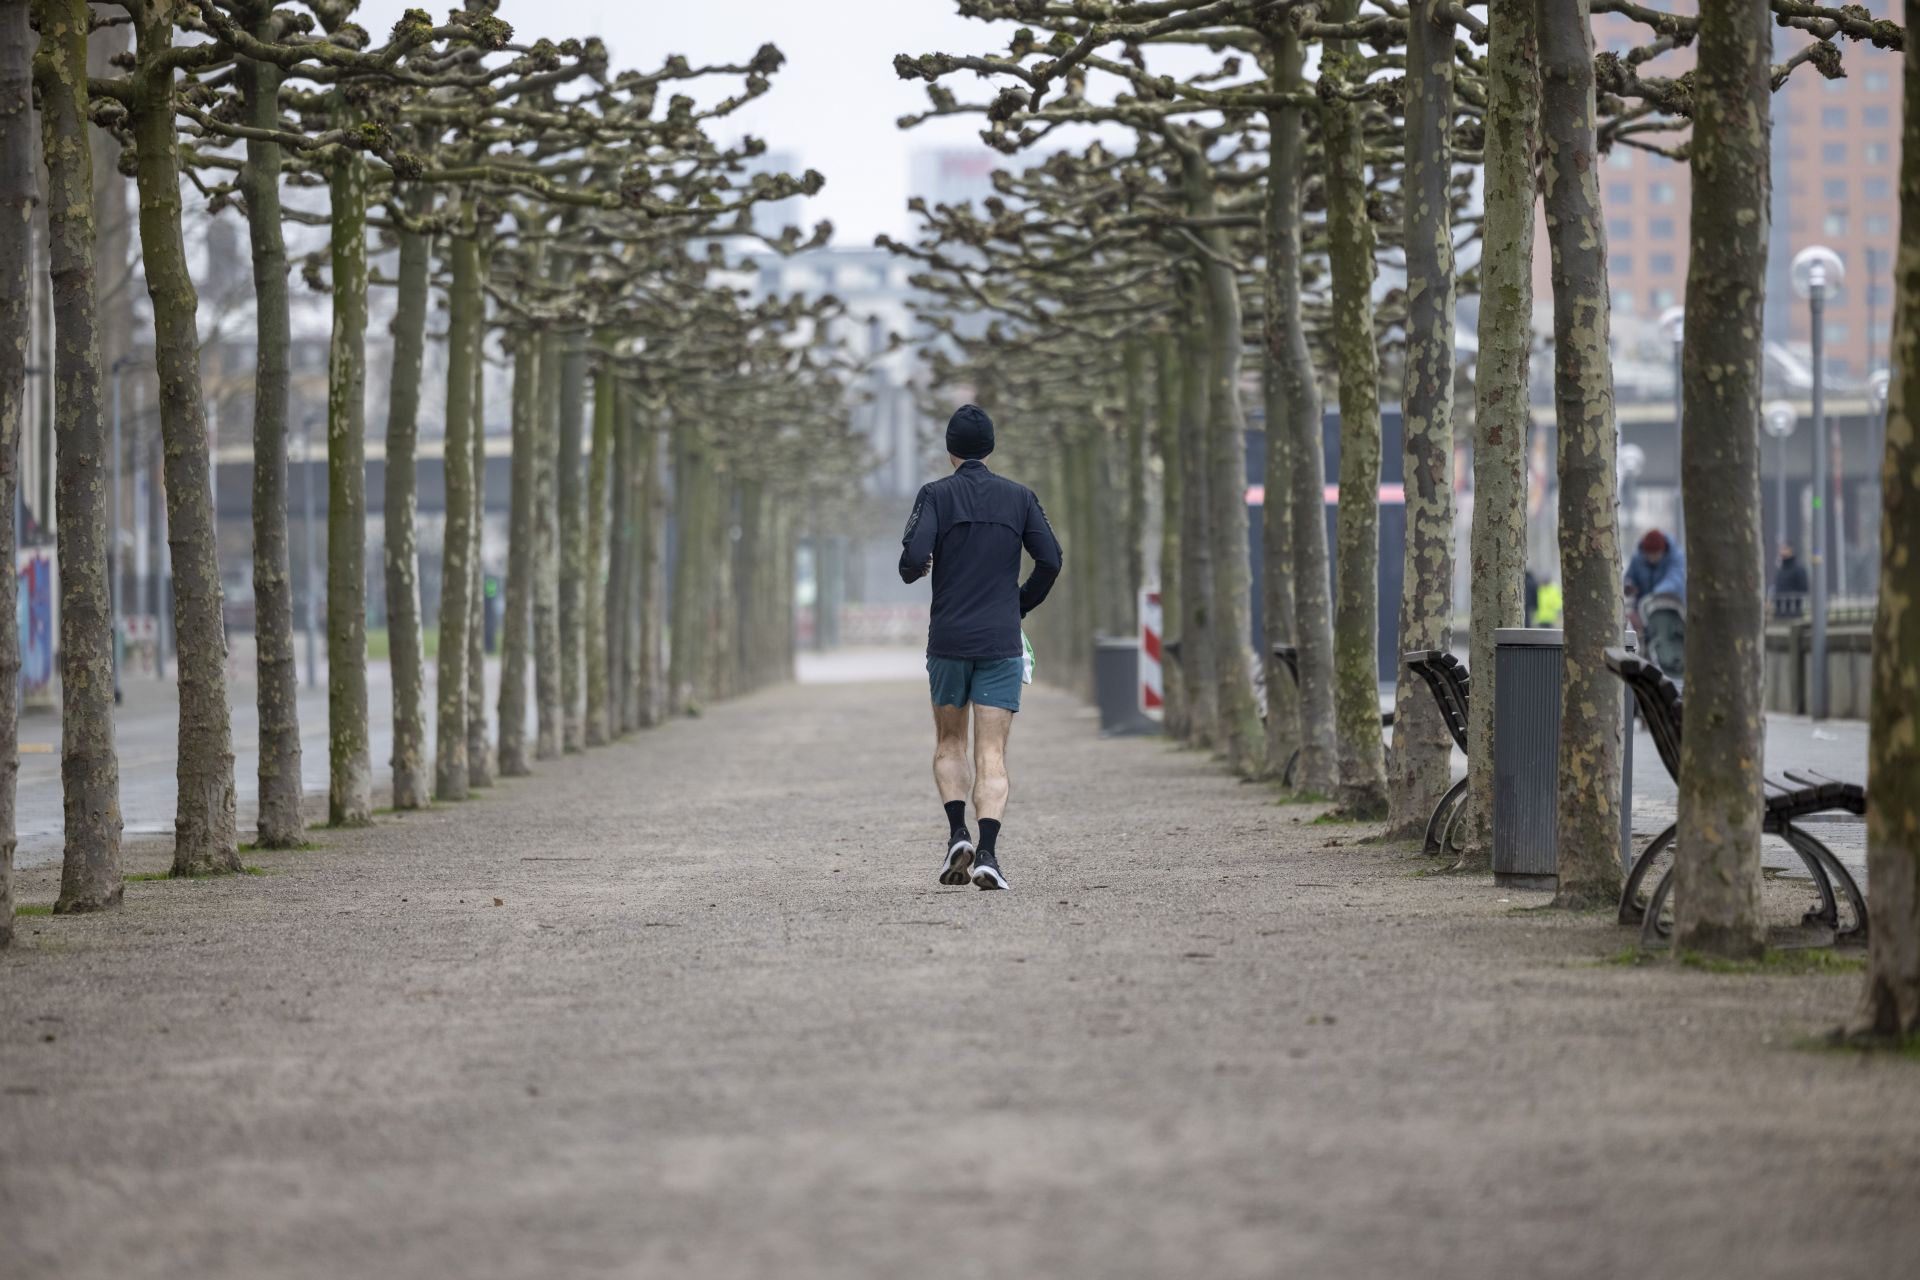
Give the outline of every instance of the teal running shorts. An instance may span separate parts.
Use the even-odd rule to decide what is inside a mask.
[[[1001,708],[1017,713],[1020,708],[1024,659],[1020,657],[997,659],[961,659],[929,656],[926,662],[933,704],[937,706],[964,706],[970,702],[985,706]]]

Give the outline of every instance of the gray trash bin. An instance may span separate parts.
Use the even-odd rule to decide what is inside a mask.
[[[1497,885],[1550,890],[1557,888],[1557,783],[1563,648],[1563,632],[1557,629],[1505,628],[1496,631],[1495,761],[1492,865]]]
[[[1100,715],[1101,733],[1105,736],[1153,734],[1161,732],[1161,726],[1140,711],[1138,642],[1132,638],[1100,636],[1095,638],[1094,671],[1096,699]]]

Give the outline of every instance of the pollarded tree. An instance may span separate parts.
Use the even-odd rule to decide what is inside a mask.
[[[87,56],[91,12],[82,0],[39,0],[36,7],[41,39],[36,64],[48,185],[49,260],[57,337],[54,359],[62,700],[62,780],[66,841],[57,911],[87,911],[116,906],[121,899],[119,784],[113,728],[114,682],[111,587],[109,580],[107,460],[110,452],[102,399],[102,368],[97,322]]]
[[[0,0],[0,329],[12,335],[28,331],[31,288],[29,225],[37,197],[32,146],[32,45],[29,21],[30,0]],[[15,799],[18,764],[17,727],[20,654],[17,628],[0,626],[0,949],[10,944],[14,934],[13,866],[16,843]],[[10,511],[16,499],[18,444],[26,403],[26,344],[9,340],[0,344],[0,504]],[[10,572],[0,584],[0,609],[13,610],[18,583]],[[0,521],[0,550],[10,565],[14,554],[12,521]]]
[[[1920,148],[1920,60],[1920,42],[1909,42],[1904,53],[1906,78],[1900,177],[1900,244],[1897,252],[1891,383],[1881,480],[1882,504],[1880,595],[1874,630],[1869,746],[1868,875],[1872,887],[1869,967],[1858,1012],[1850,1029],[1855,1037],[1876,1042],[1911,1042],[1920,1035],[1920,791],[1911,784],[1920,773],[1920,482],[1920,335]],[[1920,0],[1907,0],[1904,17],[1909,31],[1920,25]]]

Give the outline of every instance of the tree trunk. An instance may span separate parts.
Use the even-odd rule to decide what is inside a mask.
[[[28,332],[32,292],[30,222],[38,196],[33,161],[32,50],[28,0],[0,0],[0,332],[18,336]],[[18,689],[20,642],[18,627],[10,623],[0,627],[0,949],[10,945],[14,935],[13,868],[16,843],[16,789],[18,770]],[[0,510],[14,511],[18,476],[18,446],[25,414],[27,351],[23,340],[0,341]],[[0,520],[0,559],[10,570],[0,576],[0,611],[9,619],[16,617],[17,583],[13,519]]]
[[[1252,686],[1249,607],[1251,586],[1246,505],[1245,421],[1239,395],[1243,333],[1237,274],[1227,260],[1231,247],[1225,231],[1215,227],[1204,234],[1212,255],[1201,264],[1207,327],[1207,432],[1214,597],[1211,634],[1215,654],[1220,738],[1216,742],[1235,772],[1244,777],[1259,777],[1265,770],[1265,739]],[[1187,206],[1198,217],[1215,213],[1216,199],[1205,157],[1195,150],[1183,153]]]
[[[356,152],[335,161],[330,171],[333,323],[329,350],[327,612],[330,787],[329,820],[333,826],[364,825],[372,820],[372,783],[366,673],[365,472],[365,332],[367,323],[366,160]],[[335,127],[352,128],[359,113],[341,104],[335,108]]]
[[[1161,462],[1161,500],[1159,573],[1159,592],[1161,600],[1163,724],[1166,734],[1175,741],[1185,741],[1192,733],[1183,670],[1179,661],[1165,651],[1165,645],[1178,635],[1182,624],[1182,513],[1181,378],[1177,343],[1171,334],[1161,334],[1155,343],[1156,418],[1154,440]]]
[[[1379,819],[1388,813],[1385,757],[1379,717],[1378,630],[1379,487],[1382,451],[1378,355],[1374,326],[1375,233],[1367,209],[1364,140],[1355,104],[1334,94],[1322,98],[1321,118],[1326,169],[1327,221],[1332,301],[1331,340],[1337,366],[1341,441],[1336,529],[1338,569],[1333,621],[1337,798],[1341,811],[1357,819]],[[1320,77],[1344,87],[1361,76],[1349,42],[1328,43],[1321,58]],[[1328,11],[1330,21],[1346,21],[1357,11],[1357,0],[1345,0]]]
[[[1605,232],[1599,193],[1592,41],[1587,0],[1537,0],[1536,15],[1541,67],[1545,214],[1552,259],[1561,572],[1564,592],[1564,637],[1557,829],[1559,889],[1555,904],[1576,909],[1613,904],[1620,890],[1619,839],[1622,699],[1618,683],[1604,665],[1603,650],[1622,639],[1621,578],[1616,506],[1616,438],[1609,344],[1610,311]]]
[[[417,563],[416,527],[417,521],[416,444],[432,245],[427,235],[400,229],[396,310],[392,325],[393,351],[386,436],[384,536],[384,570],[393,706],[393,806],[401,810],[424,808],[430,800],[430,778],[425,753],[424,660]],[[413,196],[405,202],[412,209],[424,212],[425,201]]]
[[[610,375],[606,381],[611,427],[610,485],[606,493],[611,506],[607,576],[603,610],[606,680],[609,687],[608,731],[610,737],[624,736],[637,724],[636,689],[628,677],[629,645],[634,641],[628,623],[632,612],[635,566],[632,542],[634,526],[634,434],[630,399]],[[596,411],[600,392],[596,388]]]
[[[535,416],[533,553],[532,580],[536,727],[535,760],[558,759],[562,749],[561,639],[559,612],[559,525],[556,486],[558,464],[561,366],[561,340],[551,332],[539,335],[538,399]]]
[[[1265,339],[1277,382],[1278,401],[1269,412],[1266,519],[1273,522],[1280,507],[1287,508],[1291,559],[1276,558],[1277,544],[1268,544],[1267,576],[1291,579],[1292,640],[1298,651],[1299,678],[1295,736],[1286,751],[1299,750],[1294,783],[1307,793],[1332,794],[1337,777],[1333,717],[1333,661],[1325,519],[1322,409],[1316,375],[1301,316],[1300,173],[1304,171],[1302,110],[1296,106],[1268,111],[1271,143],[1265,224],[1268,292]],[[1297,94],[1305,89],[1299,42],[1289,29],[1274,41],[1275,91]],[[1271,635],[1265,660],[1269,686],[1271,768],[1277,771],[1286,763],[1272,725],[1273,692],[1295,683],[1272,655]]]
[[[280,200],[281,148],[271,141],[249,140],[240,180],[247,209],[255,294],[256,364],[254,396],[252,503],[258,741],[259,812],[256,839],[262,849],[296,848],[305,840],[293,602],[287,522],[290,347],[289,275]],[[262,128],[278,127],[279,67],[245,58],[236,65],[248,123]],[[261,39],[278,39],[281,24],[269,11],[256,14],[250,30]]]
[[[446,505],[442,550],[442,576],[437,659],[435,793],[441,800],[463,800],[470,791],[467,678],[473,527],[478,517],[469,433],[472,428],[473,366],[479,359],[481,293],[479,244],[473,234],[458,234],[450,242],[451,275],[447,348],[448,369],[443,447]]]
[[[1206,377],[1207,345],[1199,303],[1197,272],[1192,267],[1182,271],[1183,305],[1177,308],[1181,344],[1180,466],[1181,474],[1181,614],[1178,637],[1178,658],[1188,702],[1188,742],[1197,747],[1212,747],[1219,739],[1219,694],[1212,627],[1214,596],[1214,571],[1208,500],[1211,483],[1206,422],[1208,393]]]
[[[120,859],[121,818],[114,734],[114,665],[109,567],[108,440],[103,411],[99,338],[96,330],[92,166],[87,116],[87,39],[91,16],[84,0],[40,0],[37,72],[47,178],[50,276],[56,340],[53,356],[57,481],[62,769],[65,845],[57,912],[91,911],[116,906],[124,893]]]
[[[1262,368],[1262,388],[1266,427],[1262,545],[1263,670],[1266,698],[1265,725],[1268,775],[1279,776],[1300,745],[1300,697],[1294,674],[1275,654],[1276,645],[1297,645],[1297,624],[1292,567],[1295,554],[1291,493],[1294,458],[1286,440],[1287,393],[1283,374],[1270,353]]]
[[[636,462],[639,472],[640,517],[637,552],[639,567],[636,613],[635,677],[639,690],[639,727],[654,727],[663,721],[667,713],[669,695],[663,642],[667,600],[666,525],[669,498],[666,471],[667,433],[659,423],[642,418],[638,425],[639,435]]]
[[[1147,520],[1147,417],[1143,384],[1145,376],[1145,341],[1137,336],[1127,340],[1124,351],[1126,417],[1122,433],[1125,452],[1124,470],[1127,498],[1124,525],[1125,547],[1123,617],[1133,624],[1117,634],[1137,633],[1137,595],[1146,583],[1144,556]]]
[[[1407,346],[1403,408],[1407,536],[1397,653],[1451,647],[1453,540],[1452,472],[1455,288],[1449,201],[1454,62],[1452,25],[1437,0],[1411,0],[1408,11],[1406,106],[1405,250],[1408,284]],[[1402,674],[1397,681],[1389,834],[1401,838],[1420,835],[1450,781],[1451,736],[1425,683]]]
[[[1915,426],[1920,404],[1920,214],[1920,41],[1907,39],[1900,190],[1901,216],[1896,271],[1890,393],[1881,477],[1882,507],[1879,594],[1873,641],[1868,770],[1868,880],[1871,885],[1869,970],[1852,1030],[1860,1037],[1886,1041],[1920,1038],[1920,791],[1912,783],[1920,774],[1920,484],[1920,433]],[[1920,30],[1920,0],[1905,5],[1906,30]]]
[[[1762,687],[1765,629],[1759,433],[1764,369],[1762,330],[1770,204],[1771,23],[1767,0],[1733,0],[1702,8],[1691,149],[1693,188],[1686,307],[1705,323],[1689,326],[1683,353],[1683,421],[1690,425],[1681,438],[1683,501],[1689,512],[1691,576],[1686,644],[1696,662],[1687,668],[1687,732],[1682,739],[1675,874],[1675,954],[1690,950],[1734,958],[1753,958],[1765,951],[1761,862],[1765,712]]]
[[[502,777],[523,776],[531,772],[526,743],[529,650],[534,596],[535,530],[534,498],[539,404],[539,338],[525,329],[513,336],[514,371],[511,412],[512,437],[508,560],[501,647],[501,675],[498,708],[498,768]]]
[[[168,544],[172,571],[178,682],[177,797],[173,873],[187,875],[240,871],[236,832],[234,766],[226,682],[222,591],[216,553],[209,456],[197,330],[197,301],[181,229],[180,171],[174,123],[173,72],[159,61],[170,47],[181,4],[176,0],[153,0],[133,12],[138,42],[131,120],[137,150],[141,245],[153,316],[162,433]]]
[[[585,744],[583,665],[586,638],[582,627],[586,566],[583,458],[585,358],[584,333],[574,329],[564,336],[560,367],[557,495],[559,552],[558,573],[558,607],[563,749],[568,752],[582,751]]]
[[[616,413],[615,381],[611,370],[602,366],[595,374],[591,465],[585,494],[586,528],[582,552],[583,606],[581,625],[585,649],[585,745],[602,746],[610,742],[612,691],[609,679],[609,650],[607,626],[607,583],[605,557],[607,551],[609,480]]]
[[[1529,432],[1533,293],[1532,283],[1539,117],[1538,53],[1532,0],[1494,0],[1489,11],[1488,94],[1485,169],[1485,243],[1506,247],[1484,255],[1474,445],[1474,505],[1470,547],[1471,589],[1468,805],[1459,855],[1461,870],[1483,870],[1490,864],[1493,786],[1496,629],[1524,626],[1524,581],[1526,566],[1526,444]]]
[[[487,789],[495,783],[495,769],[487,711],[486,686],[485,618],[487,606],[485,591],[486,467],[485,396],[485,342],[487,333],[483,253],[481,300],[474,319],[474,348],[470,430],[473,516],[471,527],[467,653],[467,760],[469,789]]]
[[[670,632],[668,666],[668,713],[673,716],[698,711],[698,663],[702,647],[698,638],[697,618],[704,616],[699,590],[701,529],[704,523],[700,502],[701,475],[708,470],[707,460],[701,455],[697,428],[682,415],[677,415],[672,427],[674,439],[674,510],[677,535],[674,541],[674,568],[671,577]]]

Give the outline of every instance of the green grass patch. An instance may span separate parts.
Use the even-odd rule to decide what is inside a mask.
[[[258,853],[265,854],[318,851],[326,847],[323,843],[312,841],[304,841],[298,844],[287,846],[262,846],[254,842],[242,843],[237,846],[237,851],[242,854]]]
[[[367,654],[369,660],[389,660],[391,655],[391,639],[389,629],[382,627],[367,629]],[[423,627],[423,658],[427,661],[437,660],[438,631],[437,626]]]
[[[1825,947],[1772,948],[1757,960],[1739,961],[1707,956],[1694,951],[1683,952],[1678,958],[1680,965],[1701,971],[1720,974],[1786,975],[1865,972],[1868,957],[1863,953],[1841,952]],[[1630,946],[1604,959],[1602,963],[1627,967],[1637,967],[1671,963],[1670,952],[1658,949]]]
[[[1278,792],[1275,803],[1282,806],[1325,804],[1332,802],[1333,797],[1315,791],[1286,788],[1275,782],[1275,787]]]
[[[52,904],[21,904],[14,907],[15,916],[51,916],[53,912]]]
[[[171,872],[158,872],[136,873],[127,874],[123,877],[124,881],[130,883],[164,881],[172,878]]]

